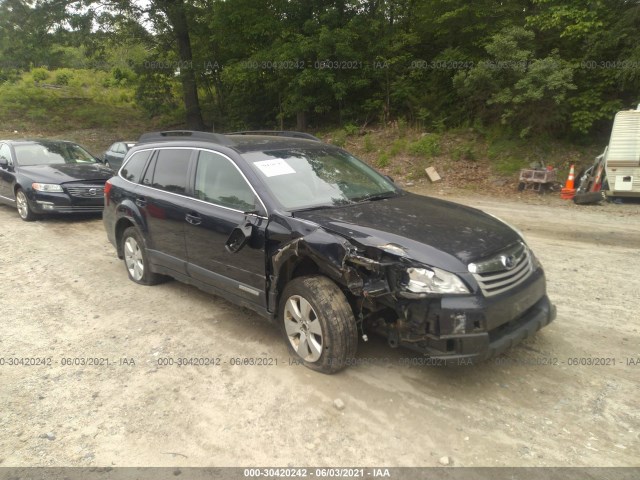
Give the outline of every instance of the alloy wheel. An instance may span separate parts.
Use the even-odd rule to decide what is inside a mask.
[[[304,298],[295,294],[287,300],[284,310],[284,325],[287,336],[293,348],[300,357],[308,362],[316,362],[320,357],[323,350],[323,336],[320,321],[315,311],[310,303]]]
[[[125,240],[124,247],[124,254],[126,266],[131,277],[136,281],[140,281],[144,274],[144,267],[142,251],[135,238],[129,237]]]

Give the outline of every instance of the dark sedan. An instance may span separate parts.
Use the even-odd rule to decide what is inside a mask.
[[[117,172],[121,168],[123,160],[126,154],[135,144],[135,142],[120,141],[122,142],[117,142],[111,145],[108,150],[104,154],[103,159],[106,166]]]
[[[82,147],[72,142],[53,140],[0,140],[0,202],[17,208],[19,216],[26,221],[34,220],[38,214],[51,213],[61,213],[102,212],[104,202],[103,194],[105,181],[112,176],[112,171],[100,164],[95,157]]]

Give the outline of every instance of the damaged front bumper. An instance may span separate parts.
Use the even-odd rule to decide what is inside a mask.
[[[538,269],[528,280],[517,288],[495,298],[486,298],[481,295],[457,296],[406,301],[401,307],[401,314],[396,322],[386,325],[385,332],[391,346],[402,346],[424,354],[435,359],[481,361],[498,355],[529,337],[555,319],[556,310],[546,294],[545,278],[542,269]]]

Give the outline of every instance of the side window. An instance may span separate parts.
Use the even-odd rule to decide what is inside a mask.
[[[195,179],[195,197],[222,206],[243,211],[250,211],[255,209],[256,197],[248,184],[236,167],[228,159],[215,153],[207,151],[202,151],[199,156]]]
[[[139,183],[140,179],[146,163],[152,151],[148,150],[149,151],[143,151],[133,154],[125,164],[121,172],[121,176],[126,179],[134,183]]]
[[[5,158],[8,164],[12,164],[11,156],[11,152],[9,146],[5,144],[1,144],[3,145],[0,145],[0,158]]]
[[[153,175],[152,186],[159,189],[175,193],[183,194],[186,192],[187,180],[187,171],[192,151],[187,149],[163,149],[158,151],[158,155],[155,163],[155,167]]]

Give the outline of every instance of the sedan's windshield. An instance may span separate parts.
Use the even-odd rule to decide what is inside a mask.
[[[61,164],[65,163],[69,164],[80,163],[95,163],[95,158],[80,146],[72,143],[54,142],[42,142],[22,145],[15,145],[15,150],[17,163],[22,166],[44,165]]]
[[[279,203],[288,210],[304,209],[322,206],[342,205],[372,199],[377,199],[395,195],[399,192],[392,182],[359,160],[343,151],[333,148],[309,148],[307,149],[291,149],[260,152],[250,152],[243,155],[250,163]]]

